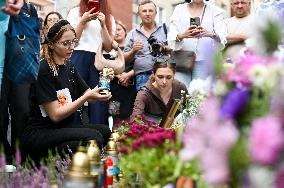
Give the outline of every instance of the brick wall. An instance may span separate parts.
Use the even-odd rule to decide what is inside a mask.
[[[127,29],[128,31],[132,29],[132,0],[109,0],[109,2],[111,6],[113,16],[117,19],[123,22],[127,27]]]

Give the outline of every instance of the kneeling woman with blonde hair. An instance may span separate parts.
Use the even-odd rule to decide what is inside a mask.
[[[111,93],[105,94],[100,94],[102,89],[95,88],[90,89],[80,76],[74,66],[69,59],[74,49],[78,42],[75,31],[68,21],[64,20],[60,20],[51,27],[47,35],[46,48],[44,57],[41,61],[38,79],[32,86],[30,95],[31,111],[28,126],[25,130],[22,136],[22,148],[25,154],[29,154],[32,158],[37,159],[46,156],[48,150],[57,148],[59,153],[66,152],[68,147],[74,152],[80,143],[95,139],[101,148],[107,141],[111,133],[107,125],[90,125],[86,126],[82,125],[78,126],[72,124],[74,118],[77,111],[81,109],[85,102],[95,103],[97,101],[108,101],[111,97]],[[109,76],[113,78],[113,70],[109,69],[108,72]]]

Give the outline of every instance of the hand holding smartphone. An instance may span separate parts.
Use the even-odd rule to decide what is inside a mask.
[[[88,11],[93,10],[91,9],[96,8],[90,13],[95,13],[100,11],[100,4],[99,0],[89,0],[88,3]]]
[[[196,27],[200,26],[201,22],[200,24],[200,18],[198,17],[193,17],[195,18],[190,18],[190,26],[196,26]]]

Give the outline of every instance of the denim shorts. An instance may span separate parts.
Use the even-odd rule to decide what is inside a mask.
[[[139,91],[142,86],[144,86],[147,81],[148,81],[151,74],[151,72],[149,71],[145,72],[139,73],[136,75],[136,91]]]

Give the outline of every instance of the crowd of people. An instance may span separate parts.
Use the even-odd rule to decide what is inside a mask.
[[[159,120],[170,106],[173,99],[180,98],[182,89],[185,93],[192,79],[204,79],[209,75],[203,51],[205,44],[226,52],[226,58],[233,58],[244,46],[244,41],[251,36],[249,27],[251,19],[250,14],[250,0],[231,0],[231,6],[236,16],[225,20],[223,9],[203,0],[187,0],[175,7],[168,25],[164,24],[159,25],[155,21],[157,14],[157,5],[151,0],[142,0],[138,7],[137,13],[141,19],[141,24],[129,32],[124,24],[113,17],[108,0],[100,0],[100,11],[95,13],[93,9],[88,10],[88,0],[80,0],[79,4],[70,10],[65,20],[59,12],[49,12],[43,21],[41,33],[41,59],[37,82],[26,84],[12,83],[5,75],[4,66],[5,58],[5,32],[8,26],[9,16],[16,16],[25,2],[21,0],[16,0],[14,4],[4,0],[0,0],[2,8],[0,14],[0,73],[1,99],[0,125],[1,143],[3,143],[6,154],[12,158],[15,152],[16,140],[19,140],[23,154],[28,155],[37,160],[47,155],[49,149],[68,152],[68,149],[75,150],[80,143],[95,139],[100,147],[104,146],[110,135],[108,117],[113,115],[115,128],[119,125],[120,121],[132,119],[144,115]],[[115,75],[113,69],[109,68],[107,73],[111,80],[110,85],[111,91],[106,94],[101,92],[104,88],[98,88],[100,73],[94,65],[96,54],[98,47],[102,44],[106,58],[110,58],[113,40],[119,44],[119,48],[124,51],[125,67],[124,72]],[[175,69],[179,66],[171,55],[176,51],[192,52],[194,64],[193,69]],[[11,123],[11,144],[7,140],[7,127]],[[87,122],[82,120],[83,113],[87,114]]]

